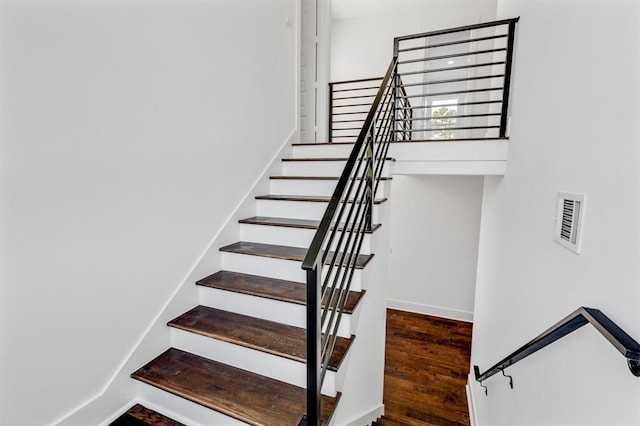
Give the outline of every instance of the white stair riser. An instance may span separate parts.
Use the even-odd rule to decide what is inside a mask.
[[[242,241],[255,242],[278,245],[286,245],[300,247],[309,247],[316,232],[316,229],[307,229],[287,227],[246,224],[240,224],[240,237]],[[371,254],[370,247],[371,234],[365,234],[363,240],[362,246],[360,254]],[[339,231],[331,245],[331,250],[335,250],[341,234]],[[346,234],[343,240],[343,246],[349,236]],[[356,234],[354,234],[351,241],[355,240]]]
[[[306,364],[297,361],[260,351],[176,329],[171,330],[172,347],[176,348],[241,369],[265,376],[300,387],[306,387]],[[332,371],[327,371],[321,392],[334,397],[336,393],[336,373]]]
[[[301,267],[301,262],[234,253],[222,252],[222,267],[224,270],[268,277],[300,282],[306,282],[306,273]],[[362,289],[362,274],[363,270],[357,268],[354,273],[351,285],[351,290],[358,291]],[[326,272],[328,268],[323,268],[323,276]]]
[[[340,176],[342,173],[346,164],[346,161],[283,161],[283,175],[288,176]],[[389,171],[389,161],[386,161],[382,171],[382,176],[386,177],[390,176]]]
[[[328,205],[328,202],[295,201],[277,200],[267,200],[257,199],[257,216],[263,216],[317,220],[321,219]],[[377,206],[374,204],[373,215],[373,222],[378,224],[377,213]]]
[[[350,156],[354,146],[353,144],[340,144],[324,145],[317,144],[319,145],[311,145],[293,146],[292,158],[346,158]]]
[[[213,425],[236,426],[247,426],[247,424],[238,420],[190,401],[168,392],[142,382],[136,381],[137,390],[141,404],[150,409],[154,409],[182,423],[192,426],[208,426]]]
[[[233,312],[258,318],[277,322],[303,328],[306,328],[306,306],[248,295],[216,289],[204,287],[200,287],[200,303],[205,306]],[[353,315],[345,314],[342,317],[338,332],[338,335],[342,337],[348,337],[355,333],[355,327]]]
[[[271,194],[286,195],[297,195],[328,196],[332,196],[337,184],[338,180],[311,180],[289,179],[271,179]],[[385,187],[388,181],[380,181],[376,194],[376,198],[381,198],[385,196]],[[356,185],[360,184],[358,180],[355,184]]]

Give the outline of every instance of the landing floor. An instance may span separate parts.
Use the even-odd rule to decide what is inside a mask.
[[[472,324],[458,321],[389,309],[387,309],[386,354],[384,392],[385,417],[401,420],[409,425],[434,425],[441,426],[470,425],[465,389],[470,361]]]

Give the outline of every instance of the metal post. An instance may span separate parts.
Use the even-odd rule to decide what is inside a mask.
[[[398,122],[398,111],[396,107],[398,98],[397,93],[399,85],[398,82],[397,63],[394,67],[394,70],[392,78],[392,112],[391,116],[393,121],[391,126],[392,134],[391,141],[397,141],[397,130],[399,129]],[[397,49],[397,44],[394,48],[395,52]],[[398,43],[397,38],[394,43]]]
[[[373,214],[374,198],[373,188],[374,186],[373,178],[374,172],[374,152],[375,130],[378,120],[378,116],[376,115],[373,120],[370,129],[365,150],[366,160],[366,193],[365,202],[367,203],[365,221],[365,231],[372,231],[373,227],[372,218]],[[379,160],[384,162],[384,159]]]
[[[318,261],[313,270],[307,270],[307,413],[305,417],[302,421],[307,426],[319,426],[321,422],[321,350],[320,346],[321,330],[320,318],[321,284],[321,266]]]
[[[329,108],[328,115],[328,142],[332,142],[332,137],[333,115],[333,83],[329,83],[328,88],[329,92],[328,101],[328,110]]]
[[[511,80],[511,72],[513,56],[515,33],[516,20],[510,20],[508,30],[507,48],[505,64],[505,70],[502,105],[501,118],[499,133],[499,137],[505,137],[507,128],[508,108]]]

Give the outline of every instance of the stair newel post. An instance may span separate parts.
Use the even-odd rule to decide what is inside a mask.
[[[374,185],[373,179],[374,161],[374,151],[375,131],[378,119],[377,113],[372,122],[367,139],[365,148],[366,162],[366,192],[365,201],[367,204],[365,212],[366,212],[365,221],[365,231],[371,231],[373,225],[372,220],[374,197],[373,191]]]
[[[397,133],[399,129],[398,122],[398,111],[397,106],[399,85],[398,78],[399,80],[397,60],[399,53],[399,42],[398,38],[394,38],[394,42],[393,55],[394,66],[391,80],[392,90],[392,111],[391,116],[393,121],[391,126],[392,130],[391,141],[397,141]]]
[[[330,82],[329,84],[328,107],[328,142],[332,142],[333,115],[333,92],[334,88],[333,87],[334,83]]]
[[[506,53],[505,67],[503,87],[503,91],[500,126],[499,131],[499,137],[506,137],[508,117],[508,109],[511,79],[511,75],[513,59],[513,55],[515,36],[515,28],[517,20],[510,20],[508,27],[507,52]]]
[[[321,340],[321,327],[320,320],[321,316],[320,303],[322,298],[321,293],[321,278],[322,266],[321,261],[317,260],[312,270],[307,270],[307,340],[306,344],[307,348],[307,413],[300,422],[300,425],[311,426],[319,426],[321,419]]]

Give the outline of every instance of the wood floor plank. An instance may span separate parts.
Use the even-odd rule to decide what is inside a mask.
[[[280,259],[302,262],[307,252],[307,248],[267,244],[252,242],[241,241],[218,249],[223,252],[227,252]],[[357,256],[355,267],[357,269],[363,269],[373,257],[373,254],[366,255],[362,254]],[[327,257],[328,260],[334,256],[331,251]]]
[[[306,393],[305,389],[236,368],[173,348],[171,348],[131,375],[133,378],[255,426],[297,426],[306,410]],[[339,394],[335,397],[322,396],[322,412],[323,424],[328,424],[339,398]]]
[[[198,306],[167,323],[169,326],[223,341],[294,360],[299,362],[306,363],[306,329],[292,326],[204,306]],[[329,370],[337,371],[343,360],[355,336],[350,338],[337,337],[334,349],[329,364]]]
[[[222,270],[198,281],[196,284],[207,287],[234,292],[291,303],[302,305],[306,305],[306,284],[302,283],[228,271]],[[360,292],[350,291],[348,295],[345,307],[345,313],[349,314],[353,313],[364,295],[365,291]]]
[[[387,313],[387,325],[384,393],[385,417],[406,425],[427,425],[450,426],[470,425],[465,387],[469,371],[472,325],[468,323],[389,309]]]

